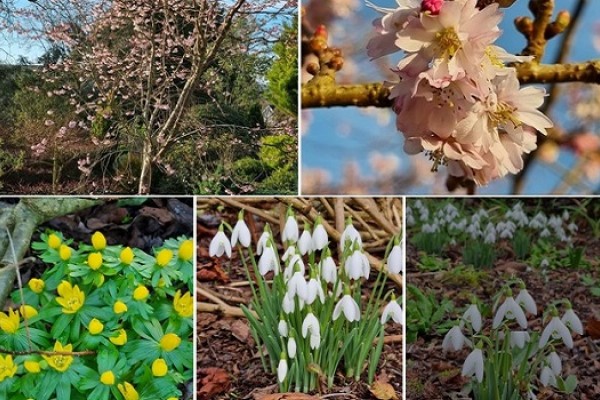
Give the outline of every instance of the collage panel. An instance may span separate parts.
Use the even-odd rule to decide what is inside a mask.
[[[600,187],[600,142],[598,138],[600,66],[599,62],[600,42],[597,26],[600,13],[600,2],[556,0],[302,0],[301,109],[302,172],[301,195],[353,194],[386,195],[468,194],[487,195],[558,195],[597,194]]]
[[[406,308],[406,371],[407,399],[594,399],[598,398],[600,317],[598,313],[600,274],[599,239],[600,199],[548,198],[537,199],[493,198],[476,199],[468,198],[408,198],[406,212],[407,237]]]
[[[403,391],[403,277],[404,262],[402,236],[403,203],[401,198],[197,198],[198,241],[197,400],[217,399],[314,400],[325,398],[358,399],[401,399]]]
[[[0,3],[0,193],[32,195],[57,194],[178,194],[223,195],[256,193],[298,195],[297,84],[297,3],[293,0],[50,0],[7,0]]]
[[[44,400],[189,400],[193,398],[194,364],[194,306],[193,295],[194,277],[193,198],[121,198],[26,197],[0,199],[0,344],[0,399],[23,400],[31,399]]]

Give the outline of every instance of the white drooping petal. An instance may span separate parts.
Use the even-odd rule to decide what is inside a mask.
[[[556,352],[552,352],[547,356],[546,360],[551,369],[555,376],[556,376],[560,375],[562,368],[562,363],[560,358]]]
[[[333,320],[337,320],[342,312],[346,318],[349,322],[358,321],[360,320],[360,310],[358,305],[351,295],[346,294],[342,298],[336,305],[333,312]]]
[[[297,243],[298,247],[298,249],[301,255],[304,255],[313,250],[312,247],[312,240],[310,232],[308,230],[304,230]]]
[[[261,256],[264,247],[265,247],[270,238],[270,233],[267,231],[263,231],[257,243],[257,248],[256,253]]]
[[[477,381],[481,383],[483,379],[484,365],[482,350],[477,348],[468,355],[463,366],[462,371],[462,376],[476,376]]]
[[[296,255],[296,248],[294,245],[290,245],[286,250],[282,256],[283,257],[281,257],[284,262],[287,262],[288,260],[289,259],[295,255]]]
[[[312,312],[308,313],[303,322],[301,332],[302,330],[302,335],[305,339],[310,332],[310,336],[320,336],[320,326],[318,320]]]
[[[545,386],[555,386],[556,384],[556,378],[551,368],[547,366],[544,366],[541,372],[540,377],[540,382]]]
[[[312,235],[312,250],[321,250],[327,246],[328,242],[328,236],[326,230],[322,224],[318,224],[315,228]]]
[[[303,300],[306,300],[308,293],[308,289],[306,280],[301,272],[297,271],[293,275],[287,283],[287,292],[292,299],[295,296]]]
[[[328,257],[321,261],[321,275],[324,280],[328,283],[334,284],[337,280],[337,267],[332,257],[328,255]]]
[[[517,296],[515,300],[518,304],[522,306],[524,310],[530,313],[530,314],[537,315],[537,307],[535,301],[526,289],[522,289]]]
[[[212,257],[219,257],[226,253],[227,257],[231,257],[231,244],[229,240],[223,231],[218,231],[214,238],[212,240],[209,246],[209,255]]]
[[[564,323],[557,317],[553,317],[542,333],[540,340],[539,347],[542,348],[546,345],[551,338],[556,339],[560,338],[568,348],[573,348],[573,340],[571,336],[570,332]]]
[[[351,249],[355,243],[360,247],[362,247],[362,240],[359,233],[352,224],[347,225],[342,233],[340,240],[340,245],[342,252],[345,248],[346,242],[350,242]]]
[[[279,334],[283,337],[287,337],[289,332],[287,322],[284,320],[280,320],[278,326],[278,330]]]
[[[232,231],[231,245],[234,246],[239,242],[242,247],[248,248],[251,242],[251,235],[248,227],[243,219],[238,219],[238,220]]]
[[[278,379],[280,383],[284,381],[287,375],[288,369],[288,367],[286,359],[282,358],[279,363],[277,370],[278,375]]]
[[[264,276],[270,271],[274,271],[275,275],[279,274],[279,266],[277,258],[274,250],[271,245],[267,245],[264,249],[262,254],[260,257],[258,264],[258,268],[261,275]]]
[[[297,345],[295,340],[292,336],[288,341],[287,346],[288,355],[291,359],[295,358],[297,347]]]
[[[527,327],[527,320],[523,310],[512,297],[507,297],[503,303],[498,309],[494,318],[493,323],[493,328],[496,329],[502,323],[504,319],[510,320],[515,319],[521,327],[521,328],[526,329]]]
[[[307,305],[312,304],[318,296],[322,304],[324,303],[324,293],[322,288],[321,283],[318,279],[311,278],[307,285],[307,298],[304,299]]]
[[[470,343],[467,339],[463,334],[459,326],[455,326],[450,329],[444,338],[442,345],[443,351],[457,351],[461,350],[464,345]]]
[[[510,332],[510,343],[511,347],[515,347],[522,348],[524,347],[526,343],[530,341],[530,336],[528,332],[526,331],[514,331]]]
[[[287,314],[294,312],[295,306],[294,299],[286,292],[283,299],[282,303],[282,307],[283,311]]]
[[[298,254],[294,254],[289,261],[286,268],[285,269],[284,274],[284,278],[287,282],[296,270],[296,265],[302,274],[303,276],[305,273],[305,266],[303,261],[300,255]]]
[[[473,329],[476,333],[480,331],[482,326],[482,320],[480,312],[475,304],[471,304],[465,312],[462,317],[463,320],[470,322]]]
[[[399,244],[394,246],[393,246],[388,258],[388,269],[390,273],[397,274],[403,272],[404,258],[402,254],[402,248]]]
[[[299,235],[299,229],[298,224],[296,220],[293,216],[288,216],[283,230],[281,236],[283,242],[289,241],[294,243],[298,241]]]
[[[389,302],[385,307],[382,313],[381,320],[381,324],[385,324],[391,316],[393,321],[400,324],[404,324],[404,314],[402,308],[395,299]]]
[[[311,334],[310,337],[310,346],[312,350],[316,349],[320,347],[320,343],[321,339],[320,334]]]
[[[580,335],[583,335],[583,326],[579,318],[572,309],[568,309],[563,316],[561,320],[562,322],[574,332]]]

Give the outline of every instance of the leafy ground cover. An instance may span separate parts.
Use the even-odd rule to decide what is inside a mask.
[[[216,234],[222,221],[226,221],[233,225],[241,208],[245,209],[245,221],[249,228],[254,244],[262,232],[266,222],[270,225],[274,237],[278,238],[285,224],[287,211],[289,207],[301,218],[313,224],[319,214],[327,226],[328,233],[331,241],[344,230],[344,215],[352,215],[354,223],[362,237],[364,249],[371,255],[371,274],[376,275],[390,238],[400,232],[401,210],[401,199],[311,199],[282,198],[277,200],[269,199],[250,199],[242,201],[227,199],[198,200],[198,290],[199,298],[197,367],[198,371],[198,399],[261,399],[270,400],[285,399],[292,400],[328,398],[357,399],[388,398],[400,398],[402,391],[402,326],[395,323],[386,323],[383,349],[373,384],[368,385],[365,371],[358,382],[346,377],[341,367],[335,377],[333,386],[328,388],[324,373],[318,372],[317,388],[308,394],[294,393],[280,393],[277,375],[265,372],[249,323],[239,306],[249,304],[252,299],[252,291],[245,271],[238,253],[234,249],[231,259],[209,257],[209,245]],[[401,280],[397,277],[386,282],[386,290],[393,290],[401,297]],[[371,283],[363,282],[361,300],[368,298],[373,290],[372,278]],[[325,329],[332,329],[329,323],[325,323],[321,334],[325,336]],[[337,252],[332,244],[331,249],[337,262]],[[279,248],[280,255],[285,250]]]
[[[528,315],[530,330],[541,333],[548,322],[541,313],[551,302],[564,298],[569,300],[583,324],[584,335],[573,334],[573,349],[557,346],[556,350],[562,361],[562,376],[575,375],[579,383],[572,394],[561,393],[556,388],[542,386],[536,376],[535,383],[537,399],[597,399],[600,392],[597,376],[600,370],[598,341],[600,337],[598,284],[600,277],[600,236],[598,230],[600,203],[595,199],[484,199],[422,200],[409,199],[407,205],[407,399],[465,399],[472,398],[462,390],[470,380],[460,373],[464,362],[471,349],[465,348],[457,352],[443,352],[443,339],[448,331],[463,314],[475,295],[489,306],[482,309],[483,318],[488,320],[494,316],[492,298],[507,279],[520,278],[537,303],[538,316]],[[506,231],[506,224],[512,220],[514,226]]]

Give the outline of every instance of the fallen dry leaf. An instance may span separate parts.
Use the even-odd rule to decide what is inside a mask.
[[[198,398],[203,400],[206,399],[211,399],[218,394],[226,392],[230,388],[231,383],[228,372],[220,368],[202,368],[197,371],[201,376],[205,375],[200,382],[200,387],[198,393]]]
[[[243,321],[238,319],[231,324],[231,330],[232,334],[235,338],[241,342],[246,343],[248,340],[250,333],[249,328],[247,323]]]
[[[394,388],[391,384],[387,383],[387,377],[383,380],[376,380],[373,384],[369,389],[372,394],[379,400],[399,400]]]
[[[600,321],[593,319],[591,319],[587,321],[586,328],[585,327],[586,332],[591,338],[596,339],[600,339]]]

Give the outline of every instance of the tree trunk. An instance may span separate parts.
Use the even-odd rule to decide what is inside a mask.
[[[152,150],[153,148],[151,140],[148,136],[144,141],[144,144],[142,152],[142,161],[139,179],[138,194],[149,194],[151,189],[152,171]]]

